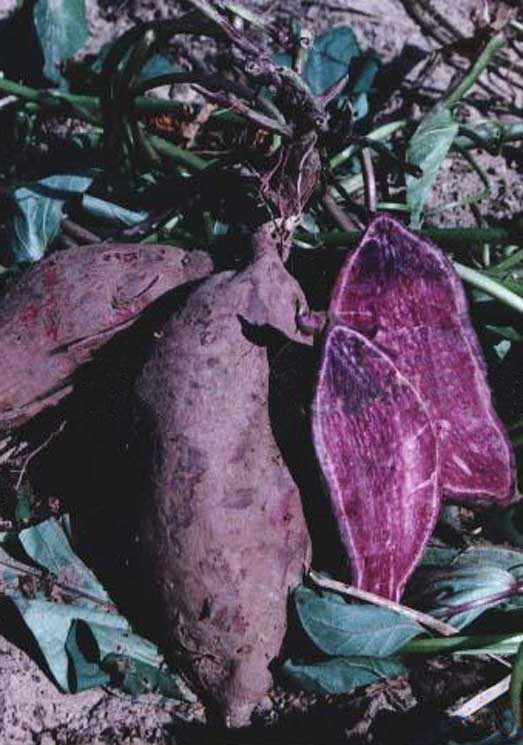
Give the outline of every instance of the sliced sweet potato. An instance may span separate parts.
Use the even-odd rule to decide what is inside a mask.
[[[268,665],[278,655],[285,631],[288,592],[300,582],[310,554],[309,541],[299,494],[273,438],[268,410],[269,366],[263,337],[271,328],[309,344],[296,326],[296,315],[306,304],[298,285],[283,268],[269,227],[257,232],[254,263],[240,273],[224,272],[207,279],[189,298],[183,309],[169,320],[158,337],[136,386],[141,425],[147,429],[143,440],[151,454],[151,468],[146,489],[151,496],[144,517],[142,541],[151,566],[142,574],[153,577],[165,634],[165,645],[209,704],[221,712],[228,726],[244,726],[272,683]]]
[[[211,259],[202,252],[188,252],[168,246],[125,244],[101,244],[80,247],[51,255],[23,274],[20,280],[10,288],[0,301],[0,336],[3,358],[0,386],[0,430],[21,425],[47,407],[56,403],[70,392],[72,374],[83,364],[89,360],[94,352],[120,331],[128,327],[146,307],[163,294],[183,283],[208,275],[212,269]]]
[[[372,222],[358,248],[342,268],[332,296],[329,313],[332,323],[341,323],[366,335],[390,357],[399,371],[411,382],[427,405],[441,442],[442,488],[446,496],[462,501],[509,503],[515,493],[514,457],[507,434],[493,407],[483,356],[470,320],[463,287],[450,262],[436,246],[410,232],[399,222],[388,216],[380,216]]]
[[[440,509],[440,496],[437,438],[432,426],[429,411],[414,388],[385,354],[361,334],[342,325],[330,328],[325,341],[320,375],[313,407],[313,433],[316,452],[329,488],[333,509],[350,562],[353,585],[397,601],[431,534]]]

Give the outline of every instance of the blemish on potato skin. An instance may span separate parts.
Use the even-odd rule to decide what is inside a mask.
[[[241,489],[241,488],[225,495],[220,502],[220,506],[231,509],[244,509],[250,506],[254,502],[255,496],[252,489]]]
[[[174,468],[170,486],[177,497],[176,504],[176,509],[169,513],[168,520],[174,530],[190,527],[194,517],[193,508],[193,502],[195,491],[206,469],[206,457],[202,452],[191,446],[186,438],[181,436],[172,439],[174,455]]]
[[[216,340],[216,336],[210,331],[206,331],[201,334],[200,335],[200,342],[202,346],[209,346],[213,344]]]

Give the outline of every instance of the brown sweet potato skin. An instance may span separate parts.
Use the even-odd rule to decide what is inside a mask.
[[[209,275],[213,267],[210,258],[202,252],[187,252],[168,246],[145,244],[96,244],[76,248],[49,256],[27,271],[16,284],[11,287],[0,301],[0,340],[3,358],[0,385],[0,430],[21,425],[47,407],[55,404],[71,391],[71,376],[76,369],[89,360],[93,353],[120,331],[128,327],[146,307],[163,294],[181,284]]]
[[[184,308],[167,322],[135,387],[140,407],[150,428],[153,463],[147,492],[151,495],[141,537],[150,561],[164,625],[166,648],[177,658],[201,693],[223,716],[227,726],[244,726],[272,684],[268,664],[278,655],[285,631],[288,592],[300,582],[310,557],[310,545],[299,494],[273,438],[268,411],[269,366],[265,347],[249,340],[249,329],[271,326],[300,341],[310,343],[296,327],[296,312],[306,304],[300,289],[283,267],[273,245],[274,240],[267,229],[257,236],[262,248],[253,264],[241,273],[224,272],[207,279],[190,297]]]

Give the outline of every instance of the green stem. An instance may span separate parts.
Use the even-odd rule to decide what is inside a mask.
[[[181,164],[200,171],[206,168],[216,161],[206,161],[191,151],[175,145],[164,139],[155,135],[148,135],[147,138],[149,142],[158,153],[175,161]]]
[[[523,124],[519,122],[503,123],[496,120],[487,120],[479,122],[473,126],[460,126],[458,136],[454,142],[454,146],[468,150],[478,148],[483,148],[498,153],[501,147],[505,144],[523,139]]]
[[[502,33],[498,33],[490,39],[477,59],[472,65],[468,72],[449,94],[443,102],[443,105],[450,109],[454,107],[469,91],[474,85],[482,73],[488,66],[491,62],[497,51],[503,47],[506,43],[505,37]]]
[[[523,314],[523,298],[490,277],[470,267],[454,262],[454,267],[461,278],[476,288],[483,291],[519,312]]]
[[[511,231],[505,228],[496,227],[477,228],[426,228],[419,231],[422,235],[436,242],[448,250],[466,247],[472,244],[481,244],[486,243],[512,245],[523,245],[523,232]],[[331,247],[350,248],[358,243],[362,235],[361,231],[355,230],[344,232],[336,231],[321,232],[313,236],[307,233],[301,232],[297,235],[302,242],[313,243],[319,248]]]
[[[62,108],[64,104],[85,109],[100,109],[100,97],[75,94],[70,94],[49,89],[39,90],[0,77],[0,91],[46,107]],[[174,111],[180,111],[186,108],[186,105],[178,101],[141,96],[135,99],[133,103],[134,110],[143,112],[158,113]]]
[[[447,653],[478,654],[503,654],[512,655],[516,653],[520,644],[523,640],[523,634],[504,634],[500,635],[456,636],[442,638],[422,639],[416,639],[408,643],[401,649],[401,653],[412,654],[436,654]]]
[[[491,275],[496,276],[506,274],[513,268],[519,264],[523,261],[523,248],[515,251],[509,256],[498,263],[494,267],[489,268],[488,273]]]
[[[77,105],[90,108],[99,106],[99,102],[98,98],[82,95],[70,94],[60,91],[51,90],[51,89],[40,90],[0,77],[0,91],[9,94],[44,105],[63,105],[64,102],[73,105]]]
[[[408,126],[408,119],[403,119],[388,123],[377,128],[366,136],[367,139],[379,142],[387,140],[396,132]],[[351,158],[358,149],[357,145],[351,144],[331,158],[329,164],[332,169],[334,169]]]
[[[523,685],[523,643],[521,643],[518,648],[513,666],[510,687],[510,694],[513,717],[513,722],[518,724],[521,720],[521,696]]]

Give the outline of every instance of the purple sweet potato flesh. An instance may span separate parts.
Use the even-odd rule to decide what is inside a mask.
[[[0,386],[0,430],[21,425],[49,406],[55,404],[72,390],[71,378],[75,371],[116,334],[130,325],[148,305],[168,291],[186,282],[204,277],[212,271],[212,262],[204,252],[188,252],[162,245],[110,244],[97,244],[77,248],[51,255],[26,272],[16,284],[11,287],[0,301],[0,337],[3,359]]]
[[[515,482],[514,456],[507,434],[493,407],[482,353],[470,320],[463,287],[450,262],[436,246],[410,232],[400,223],[388,216],[380,216],[372,222],[358,248],[342,268],[331,300],[330,323],[343,324],[366,335],[390,357],[399,370],[414,386],[427,406],[441,442],[442,488],[445,496],[461,501],[509,503],[514,494]]]
[[[325,341],[321,369],[313,409],[313,434],[316,453],[329,489],[333,509],[350,564],[353,585],[397,601],[431,534],[440,509],[439,469],[437,441],[427,409],[415,390],[385,354],[359,333],[340,325],[330,328]]]
[[[146,490],[149,496],[141,539],[149,568],[143,573],[153,577],[165,634],[164,645],[208,703],[220,712],[228,726],[247,725],[253,708],[262,701],[272,682],[268,664],[278,655],[285,631],[288,592],[300,582],[309,559],[310,545],[299,494],[273,438],[268,411],[269,368],[266,348],[250,335],[272,326],[293,338],[309,343],[296,327],[296,315],[305,302],[299,287],[284,269],[276,252],[270,248],[271,236],[262,232],[255,262],[241,273],[224,272],[205,280],[189,298],[184,307],[166,323],[136,384],[136,394],[141,423],[149,434],[143,445],[151,452],[152,462]]]

